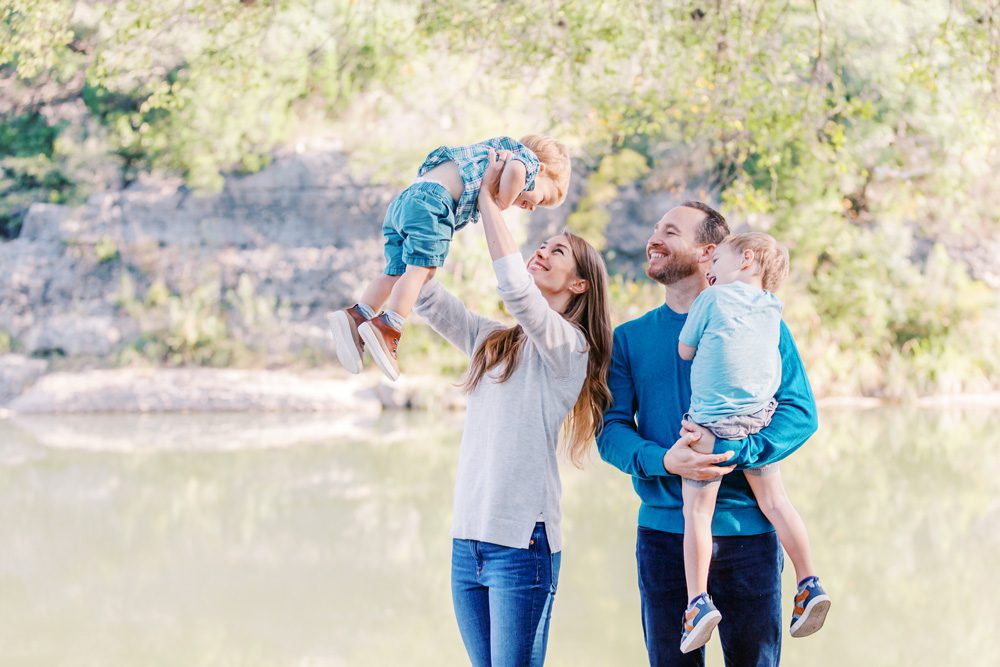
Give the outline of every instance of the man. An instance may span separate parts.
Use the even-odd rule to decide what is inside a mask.
[[[665,304],[615,329],[609,384],[613,398],[597,441],[602,458],[633,477],[633,484],[641,499],[636,550],[643,628],[651,666],[704,665],[704,648],[684,655],[679,650],[685,608],[688,604],[683,561],[683,513],[681,477],[698,480],[723,477],[712,525],[713,541],[709,590],[724,619],[719,631],[727,666],[778,666],[782,633],[780,575],[784,559],[772,526],[759,510],[741,469],[775,463],[799,448],[817,429],[815,403],[801,360],[787,327],[782,321],[779,348],[782,361],[782,380],[775,397],[779,404],[769,426],[745,439],[715,442],[714,454],[700,454],[689,447],[694,440],[714,438],[709,431],[691,424],[668,450],[665,444],[675,440],[690,402],[690,363],[678,357],[678,337],[692,302],[708,285],[705,275],[716,247],[730,232],[722,215],[704,203],[691,201],[669,210],[656,225],[647,244],[648,276],[665,286]]]

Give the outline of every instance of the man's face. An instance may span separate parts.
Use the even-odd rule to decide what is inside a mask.
[[[681,207],[675,207],[666,213],[656,224],[646,247],[647,264],[647,276],[664,285],[671,285],[700,271],[699,264],[705,248],[697,243],[697,231],[706,214],[696,209]]]

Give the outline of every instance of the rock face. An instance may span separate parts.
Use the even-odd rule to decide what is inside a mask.
[[[13,354],[0,355],[0,407],[21,393],[46,372],[48,365],[46,361]]]
[[[168,316],[164,300],[176,296],[182,309],[197,307],[184,299],[197,291],[210,303],[226,303],[228,334],[251,346],[273,347],[276,341],[288,352],[324,345],[323,312],[340,305],[359,290],[362,281],[381,270],[381,218],[394,190],[352,181],[342,154],[322,153],[287,157],[256,175],[230,178],[219,195],[204,197],[189,192],[179,181],[144,180],[122,191],[95,194],[85,206],[74,208],[42,204],[32,205],[18,239],[0,244],[0,333],[11,337],[17,350],[36,356],[106,357],[141,340],[152,320]],[[281,337],[259,328],[260,319],[279,320]],[[158,302],[149,293],[153,285],[159,288]]]

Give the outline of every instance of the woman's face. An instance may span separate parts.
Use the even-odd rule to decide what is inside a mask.
[[[577,273],[576,263],[565,235],[560,234],[543,241],[527,262],[527,269],[540,291],[553,295],[562,293],[573,294],[580,293],[579,285],[583,282]]]

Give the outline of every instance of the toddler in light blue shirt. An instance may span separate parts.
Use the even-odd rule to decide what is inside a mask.
[[[728,237],[716,248],[708,276],[709,286],[694,300],[679,336],[678,350],[682,359],[693,360],[691,372],[691,406],[685,419],[702,425],[719,439],[740,440],[767,427],[777,406],[774,396],[781,382],[781,359],[778,350],[782,304],[773,293],[788,276],[788,251],[768,234],[753,232]],[[795,638],[812,634],[823,625],[830,601],[813,569],[806,526],[788,498],[777,464],[743,470],[762,512],[770,520],[793,563],[799,583],[792,616],[791,635]],[[709,481],[683,480],[685,572],[690,602],[685,614],[680,651],[687,653],[705,645],[722,616],[706,593],[712,546],[711,526],[720,478]],[[698,442],[691,446],[702,453],[713,453],[711,442]]]

